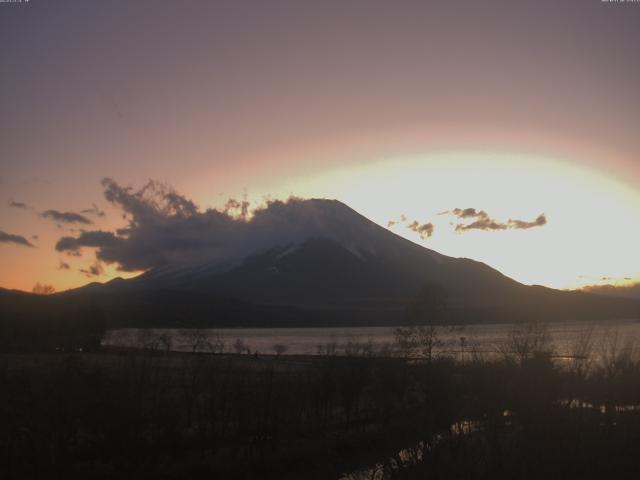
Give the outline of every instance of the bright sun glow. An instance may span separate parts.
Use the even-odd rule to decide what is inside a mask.
[[[571,163],[544,158],[512,154],[439,153],[431,155],[386,159],[373,164],[336,170],[312,178],[290,179],[285,184],[269,186],[262,194],[283,195],[291,193],[306,197],[331,197],[339,199],[382,226],[405,215],[408,221],[431,222],[436,227],[433,236],[424,240],[400,223],[390,228],[396,233],[447,255],[468,257],[487,263],[509,276],[527,284],[540,284],[557,288],[569,288],[598,283],[623,283],[640,278],[640,260],[636,254],[640,239],[640,195],[617,179]],[[451,214],[437,214],[452,208],[480,208],[497,220],[519,219],[531,221],[543,212],[549,221],[545,226],[524,230],[454,232],[455,225],[459,220]]]

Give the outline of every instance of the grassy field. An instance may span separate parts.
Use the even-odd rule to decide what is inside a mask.
[[[464,362],[424,354],[421,359],[409,358],[398,349],[393,356],[374,356],[361,349],[349,355],[289,356],[176,353],[154,350],[101,351],[90,353],[7,353],[0,355],[0,478],[120,479],[125,478],[174,479],[191,478],[350,478],[638,478],[640,446],[640,367],[634,347],[613,341],[596,349],[585,339],[582,354],[558,365],[545,345],[544,334],[531,330],[511,339],[511,347],[489,361],[469,354]],[[428,351],[429,336],[417,338]]]

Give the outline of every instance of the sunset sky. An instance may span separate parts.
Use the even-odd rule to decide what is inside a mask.
[[[59,239],[92,230],[113,231],[128,224],[117,204],[107,200],[102,179],[109,178],[136,191],[151,179],[164,183],[202,208],[222,208],[229,198],[248,199],[255,208],[270,199],[290,196],[335,198],[396,233],[444,254],[481,260],[520,282],[563,288],[602,283],[622,284],[640,281],[640,3],[578,0],[397,1],[101,1],[34,0],[0,4],[0,287],[30,290],[38,281],[60,290],[137,273],[118,271],[119,263],[98,263],[91,248],[76,256],[54,248]]]

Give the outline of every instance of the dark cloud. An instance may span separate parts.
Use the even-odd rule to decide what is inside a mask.
[[[19,202],[11,200],[8,202],[8,206],[14,208],[24,209],[28,209],[29,208],[27,204],[22,202]]]
[[[158,220],[163,217],[170,217],[187,218],[198,213],[197,207],[193,202],[178,194],[171,188],[159,182],[151,181],[135,193],[131,187],[122,187],[109,177],[102,180],[105,198],[111,203],[121,208],[124,213],[132,216],[134,224],[141,224]]]
[[[84,231],[77,237],[71,237],[67,236],[59,239],[55,247],[58,252],[75,252],[84,247],[107,248],[114,247],[116,243],[123,241],[123,239],[116,237],[112,232],[100,231]]]
[[[455,227],[455,231],[462,232],[472,230],[495,231],[511,229],[526,229],[543,226],[547,223],[546,215],[540,214],[534,221],[526,221],[515,219],[510,219],[506,222],[502,223],[493,219],[483,210],[477,210],[473,208],[464,208],[466,209],[454,208],[451,213],[461,219],[476,219],[468,224],[459,223]]]
[[[520,229],[527,229],[542,226],[546,224],[547,222],[546,216],[544,214],[540,214],[534,221],[530,222],[525,222],[527,221],[509,219],[507,223],[509,228]]]
[[[72,224],[72,223],[89,224],[93,223],[90,219],[78,213],[72,212],[62,212],[55,210],[47,210],[40,215],[43,217],[52,219],[58,222]]]
[[[242,215],[243,204],[235,201],[227,202],[226,212],[212,209],[201,212],[193,202],[178,194],[171,188],[158,182],[151,181],[138,190],[122,186],[108,177],[102,181],[105,198],[121,210],[129,225],[114,232],[96,231],[86,231],[75,237],[63,237],[56,244],[56,251],[77,255],[82,247],[96,248],[96,256],[101,262],[118,264],[119,268],[126,271],[142,270],[167,264],[188,262],[218,254],[222,256],[232,246],[240,247],[240,243],[233,240],[247,224],[245,220],[232,217],[228,212],[237,207]],[[253,222],[259,222],[259,215],[255,216]]]
[[[431,223],[426,223],[422,224],[415,219],[413,222],[406,224],[406,228],[407,228],[419,234],[422,239],[430,238],[433,233],[434,229],[434,225]],[[403,214],[401,214],[398,220],[389,220],[387,223],[387,227],[390,228],[398,224],[405,224],[407,221],[407,217]]]
[[[472,230],[505,230],[509,227],[505,224],[501,224],[492,219],[488,217],[482,217],[477,220],[469,224],[457,224],[454,231],[461,232]]]
[[[20,235],[10,234],[0,230],[0,243],[13,243],[15,244],[33,248],[35,246],[24,237]]]
[[[243,203],[234,199],[221,209],[201,210],[191,201],[164,184],[151,181],[139,190],[120,185],[112,179],[103,179],[104,196],[112,205],[121,211],[127,222],[125,226],[114,231],[83,231],[79,235],[61,237],[56,245],[56,251],[78,256],[84,248],[93,248],[98,261],[104,264],[114,264],[122,271],[139,271],[153,268],[206,262],[212,265],[224,264],[238,260],[266,246],[285,245],[314,236],[339,236],[342,232],[326,231],[327,224],[344,221],[345,230],[351,226],[350,218],[343,218],[343,209],[331,207],[333,201],[321,200],[303,200],[291,198],[286,201],[268,201],[266,205],[255,209],[243,216]]]
[[[246,200],[246,195],[241,202],[231,198],[225,203],[223,212],[228,214],[232,214],[233,212],[237,212],[237,216],[242,219],[247,219],[249,212],[250,202]]]
[[[418,221],[414,220],[414,221],[406,227],[419,234],[422,239],[429,238],[433,234],[434,228],[433,224],[431,223],[420,224]]]
[[[104,269],[100,262],[96,261],[95,263],[90,266],[86,269],[80,269],[79,271],[84,274],[88,277],[99,276],[103,273]]]
[[[406,222],[407,218],[404,214],[401,214],[398,220],[389,220],[387,223],[387,227],[390,228],[396,225],[396,224],[400,224]]]
[[[466,208],[464,209],[456,208],[452,210],[452,213],[460,218],[466,219],[467,218],[487,218],[488,216],[486,212],[482,211],[478,211],[473,208]]]
[[[122,270],[129,271],[141,270],[177,262],[187,262],[220,247],[226,234],[235,227],[237,222],[228,214],[214,210],[199,212],[195,204],[162,183],[151,181],[139,190],[135,191],[130,187],[121,186],[111,179],[102,180],[105,198],[111,203],[122,210],[124,217],[128,219],[128,225],[124,228],[118,229],[116,233],[100,231],[83,232],[77,237],[62,237],[55,247],[59,251],[76,252],[83,247],[92,247],[97,248],[96,254],[99,260],[108,263],[117,263]]]
[[[61,260],[59,262],[58,270],[68,270],[71,268],[69,264]]]
[[[98,217],[103,217],[106,215],[104,211],[100,210],[94,203],[91,208],[81,210],[80,214],[89,214],[94,215]]]

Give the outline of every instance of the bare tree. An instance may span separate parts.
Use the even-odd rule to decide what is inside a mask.
[[[593,325],[577,334],[570,345],[569,353],[570,357],[570,363],[569,368],[571,372],[581,377],[585,377],[591,368],[593,360],[593,351],[594,343],[593,334],[595,325]]]
[[[163,332],[159,337],[158,339],[161,347],[164,351],[166,353],[170,352],[172,347],[173,341],[171,334],[167,332]]]
[[[234,351],[238,354],[241,354],[247,351],[247,347],[245,343],[242,339],[238,338],[234,341],[233,347]]]
[[[431,363],[436,349],[443,345],[438,338],[438,330],[436,325],[442,321],[446,313],[446,291],[439,285],[427,284],[420,289],[408,306],[406,314],[408,326],[395,328],[394,332],[396,343],[402,355],[407,357],[414,351]]]
[[[621,338],[618,331],[615,331],[606,331],[601,340],[599,347],[600,366],[607,378],[611,379],[615,377],[623,371],[630,368],[633,364],[633,359],[635,347],[635,338]]]
[[[53,293],[56,291],[54,286],[49,284],[42,284],[38,282],[37,282],[33,288],[32,291],[33,293],[41,295],[48,295]]]
[[[406,358],[409,356],[416,345],[412,327],[395,327],[394,330],[394,336],[395,344],[400,355]]]
[[[283,354],[288,350],[288,347],[286,345],[279,343],[277,343],[273,345],[272,348],[278,357]]]
[[[427,359],[427,363],[431,364],[435,353],[436,349],[441,347],[443,343],[438,337],[438,329],[433,325],[421,325],[414,328],[414,333],[418,350],[422,357]]]
[[[509,331],[507,341],[499,347],[499,351],[503,355],[505,359],[514,360],[521,365],[531,359],[542,355],[551,356],[554,350],[551,337],[549,331],[548,325],[541,322],[528,322],[528,323],[516,325]]]
[[[160,337],[157,335],[155,330],[146,328],[137,329],[135,336],[135,343],[137,347],[149,351],[154,351],[158,349],[160,345]]]
[[[211,348],[212,353],[220,354],[224,352],[225,345],[225,341],[223,336],[218,332],[217,332],[210,337],[209,341]]]
[[[317,352],[318,355],[335,356],[336,354],[337,348],[337,344],[335,341],[331,341],[326,344],[318,344],[316,348]]]
[[[199,353],[208,351],[212,351],[211,345],[208,339],[206,331],[202,329],[190,329],[187,334],[187,344],[190,346],[192,353]]]

